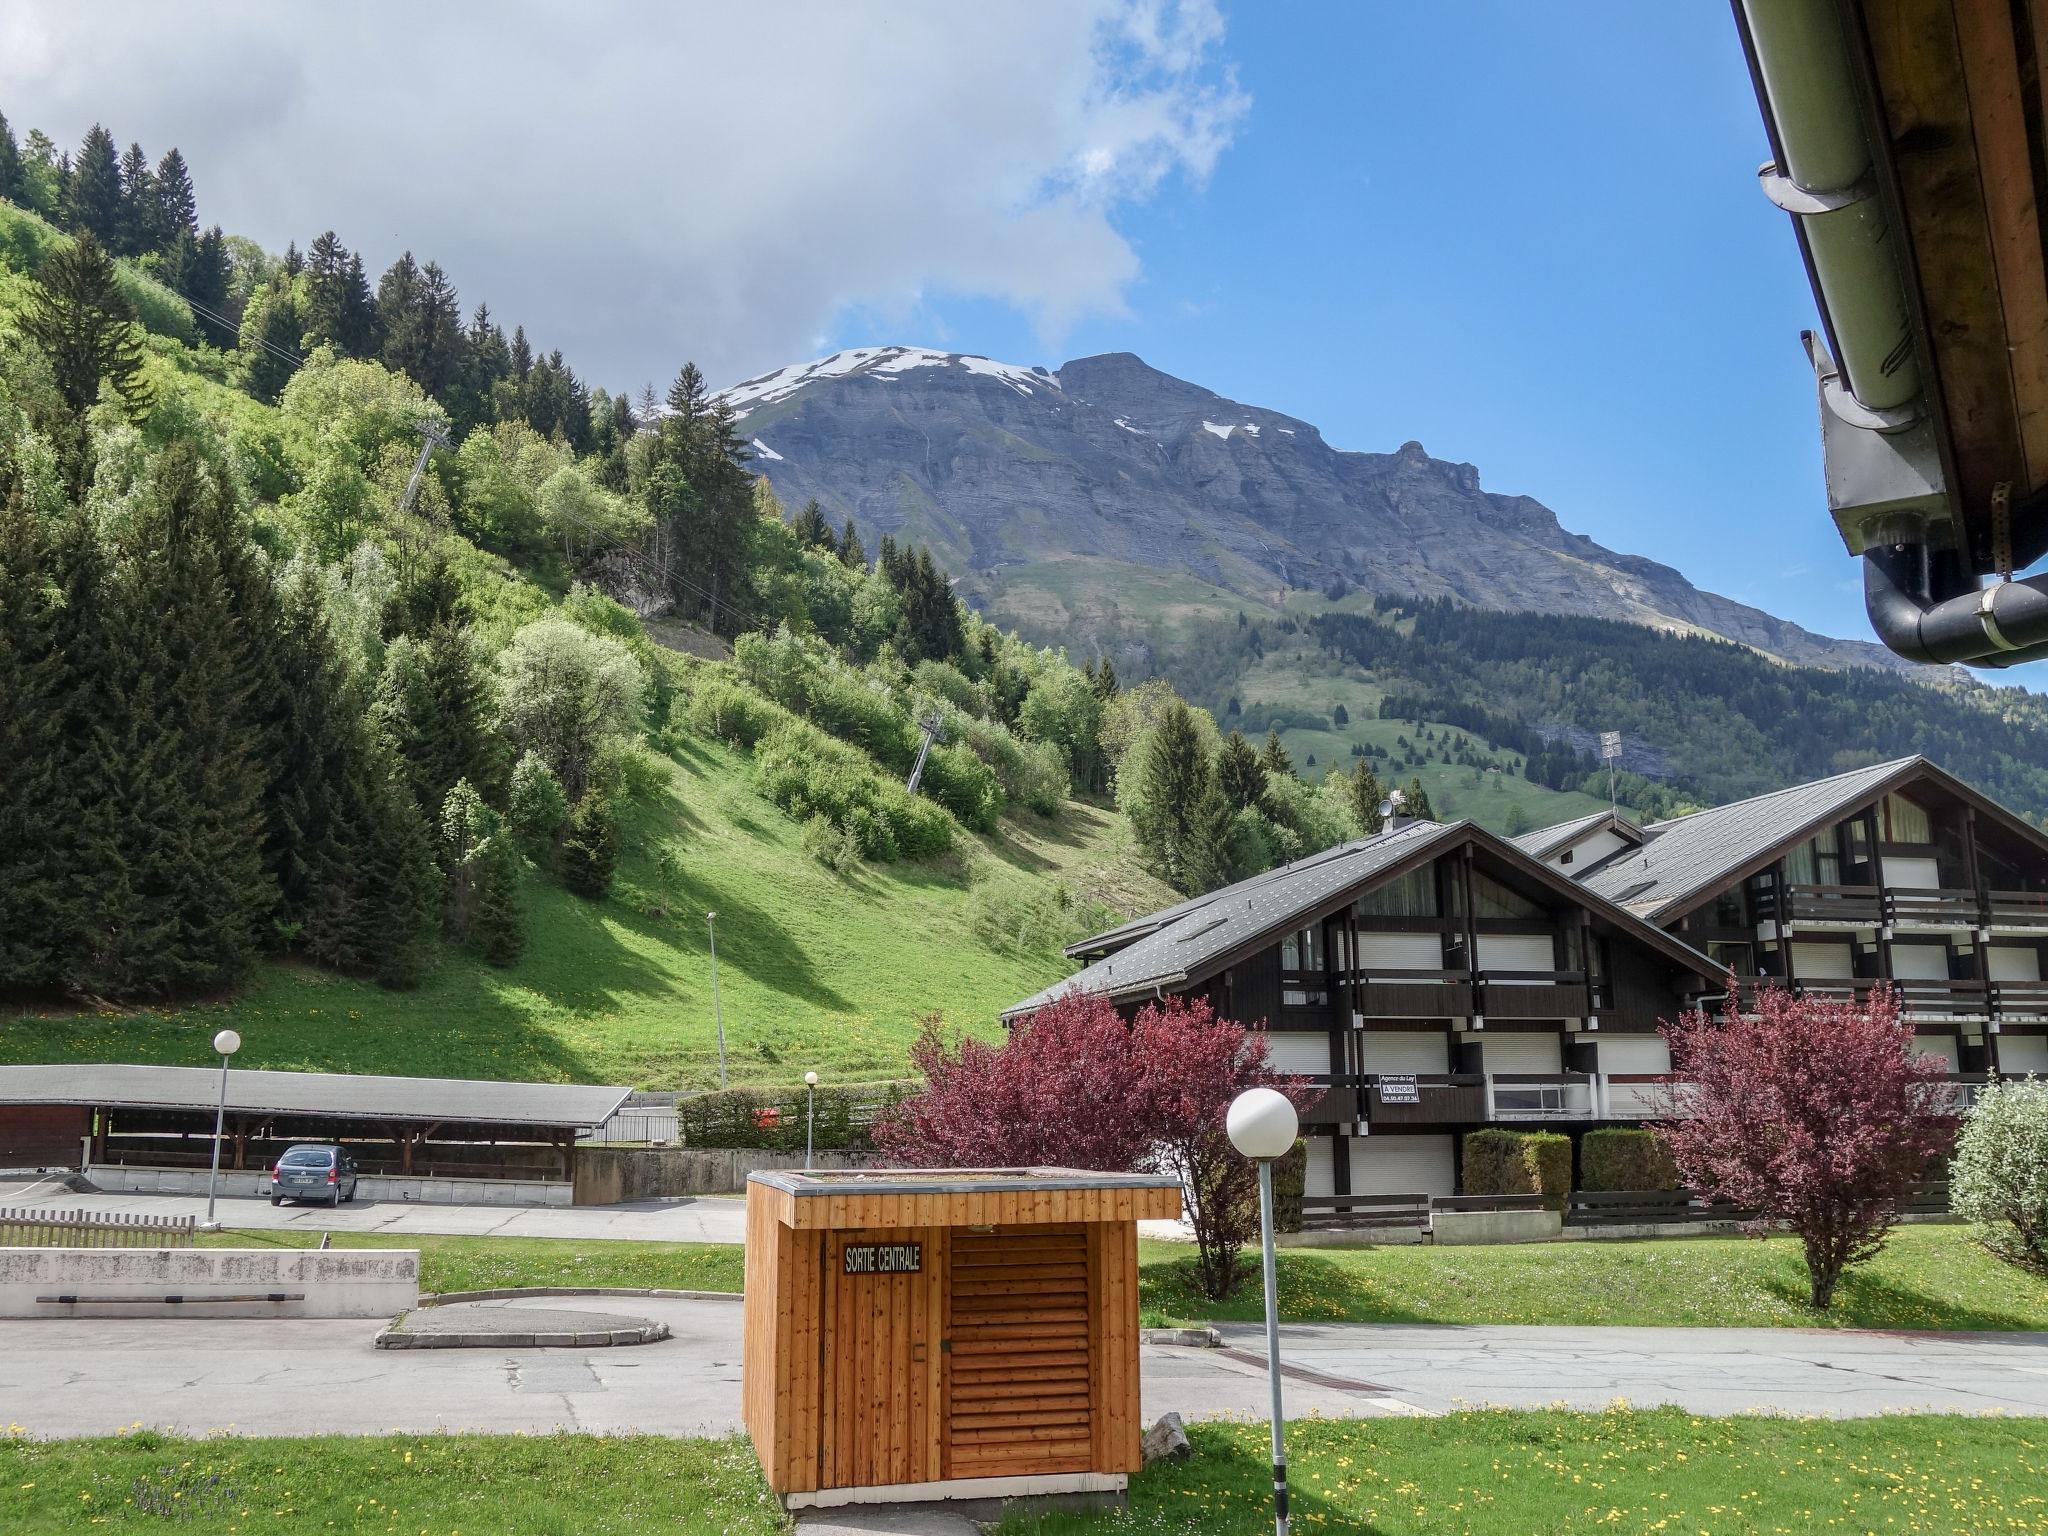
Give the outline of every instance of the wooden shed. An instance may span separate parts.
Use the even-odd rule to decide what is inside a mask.
[[[857,1502],[1120,1491],[1141,1461],[1136,1222],[1180,1217],[1179,1186],[1163,1177],[1027,1169],[754,1172],[748,1184],[743,1369],[744,1417],[771,1487],[791,1508]]]

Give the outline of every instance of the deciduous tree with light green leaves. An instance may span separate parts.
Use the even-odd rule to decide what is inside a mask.
[[[2023,1080],[1994,1082],[1983,1089],[1961,1131],[1949,1168],[1951,1210],[1982,1227],[1987,1246],[2010,1262],[2048,1273],[2048,1081],[2032,1076]]]
[[[628,648],[614,639],[595,635],[566,620],[548,616],[521,627],[498,660],[500,726],[517,748],[537,752],[554,772],[572,803],[582,798],[600,750],[608,738],[631,735],[642,725],[648,684],[644,668]]]

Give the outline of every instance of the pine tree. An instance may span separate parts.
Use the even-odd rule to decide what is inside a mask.
[[[1218,755],[1217,776],[1219,788],[1234,810],[1263,808],[1267,795],[1267,777],[1257,752],[1239,731],[1231,731]]]
[[[1402,793],[1401,815],[1415,819],[1432,821],[1436,818],[1426,792],[1418,776],[1412,776]]]
[[[114,141],[103,125],[93,124],[71,166],[61,210],[61,222],[75,234],[90,233],[104,248],[119,249],[123,218],[123,202],[120,170]]]
[[[26,201],[21,155],[17,143],[4,115],[0,113],[0,200],[20,204]]]
[[[1340,702],[1334,706],[1331,718],[1334,724],[1341,726],[1349,723],[1349,715],[1345,705]]]
[[[617,822],[608,799],[602,793],[589,793],[578,803],[571,815],[569,829],[562,846],[563,882],[569,890],[592,900],[601,899],[609,892],[616,872],[620,837]]]
[[[119,169],[121,200],[116,249],[120,255],[135,257],[154,249],[158,216],[156,186],[149,164],[139,144],[132,143],[122,156]]]
[[[817,500],[811,497],[790,524],[791,530],[801,547],[833,550],[836,546],[828,523]]]
[[[1095,680],[1095,689],[1099,698],[1105,702],[1114,697],[1119,691],[1119,685],[1112,659],[1106,655],[1102,658]]]
[[[254,398],[267,404],[275,403],[297,368],[297,351],[302,339],[304,327],[294,287],[280,275],[250,307],[243,317],[241,344],[243,388]]]
[[[849,568],[857,571],[865,569],[867,563],[865,550],[860,539],[853,519],[849,517],[845,522],[839,541],[838,550],[842,563]]]
[[[408,781],[420,805],[442,805],[459,782],[465,782],[485,800],[497,800],[503,783],[503,749],[491,725],[493,698],[490,684],[466,632],[443,624],[418,641],[403,635],[390,643],[373,713],[382,736],[403,761]]]
[[[152,248],[167,252],[182,234],[197,242],[199,233],[195,195],[187,168],[180,151],[172,146],[158,163],[153,180],[156,208]]]
[[[366,358],[376,353],[381,339],[376,306],[359,252],[349,257],[343,280],[342,328],[336,339],[347,356]]]
[[[304,270],[305,260],[294,241],[288,243],[287,249],[281,260],[281,268],[287,278],[296,278]]]
[[[133,310],[117,284],[114,263],[90,233],[80,235],[68,249],[54,250],[43,259],[28,305],[20,319],[21,329],[45,352],[62,397],[74,413],[81,413],[97,401],[102,379],[111,383],[135,416],[148,410],[152,394],[142,376],[142,351]]]
[[[1184,892],[1191,892],[1190,840],[1195,811],[1213,785],[1213,771],[1191,709],[1175,696],[1165,708],[1144,744],[1138,796],[1130,811],[1138,837],[1169,882]]]
[[[332,345],[345,353],[347,349],[342,343],[345,332],[346,278],[349,253],[331,229],[315,237],[307,253],[304,320],[306,341],[312,345]]]
[[[1262,765],[1269,773],[1290,777],[1294,775],[1294,766],[1276,728],[1269,728],[1260,756]]]
[[[1354,816],[1366,836],[1377,835],[1382,829],[1384,821],[1379,806],[1386,798],[1386,792],[1367,760],[1361,758],[1354,773],[1347,782],[1347,796]]]
[[[432,834],[393,759],[380,750],[373,757],[374,791],[367,834],[361,855],[372,932],[368,961],[372,975],[384,986],[409,989],[424,980],[431,965],[444,883],[435,859]]]
[[[476,951],[492,966],[509,967],[518,961],[526,942],[525,917],[520,888],[520,866],[518,856],[510,841],[501,833],[486,840],[476,861],[476,900],[472,933]]]
[[[533,354],[522,325],[515,325],[510,351],[511,376],[523,386],[527,380],[533,367]]]
[[[1245,868],[1236,810],[1219,787],[1212,783],[1196,806],[1190,821],[1186,865],[1186,889],[1194,895],[1230,885],[1251,871]]]

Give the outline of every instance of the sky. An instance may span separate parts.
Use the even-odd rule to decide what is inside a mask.
[[[376,272],[408,247],[597,384],[634,389],[694,357],[720,385],[847,346],[903,341],[1033,365],[1118,349],[1230,397],[1312,420],[1337,447],[1384,451],[1416,438],[1436,457],[1478,465],[1486,489],[1536,496],[1574,532],[1675,565],[1698,583],[1828,633],[1866,637],[1858,574],[1825,513],[1812,379],[1797,334],[1816,320],[1790,228],[1754,181],[1768,148],[1725,0],[1235,4],[1196,0],[766,0],[750,5],[459,0],[440,5],[12,0],[0,14],[0,113],[73,146],[95,119],[152,153],[176,142],[192,167],[204,218],[278,249],[332,227]]]

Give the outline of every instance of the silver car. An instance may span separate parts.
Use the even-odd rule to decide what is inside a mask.
[[[271,1172],[270,1200],[274,1207],[286,1200],[319,1201],[333,1206],[354,1201],[358,1182],[358,1165],[342,1148],[330,1145],[302,1145],[289,1148],[278,1160]]]

